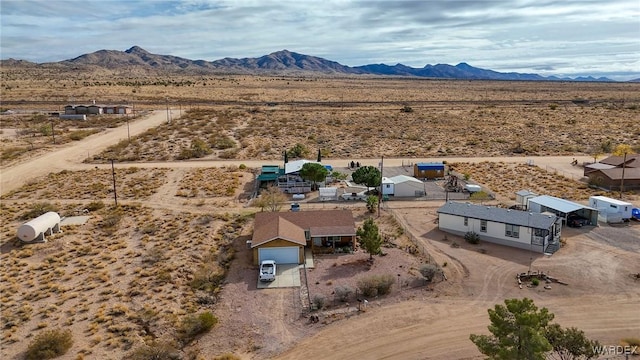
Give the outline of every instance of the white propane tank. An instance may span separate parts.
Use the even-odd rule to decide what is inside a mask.
[[[37,239],[44,240],[44,234],[50,234],[60,231],[60,223],[61,219],[58,213],[54,212],[48,212],[34,219],[33,219],[19,227],[17,233],[17,237],[24,242],[31,242]]]

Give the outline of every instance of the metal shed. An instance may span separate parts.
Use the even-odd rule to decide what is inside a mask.
[[[418,163],[414,164],[414,177],[417,178],[428,179],[432,179],[443,178],[445,175],[445,167],[444,163],[431,162],[429,163]]]

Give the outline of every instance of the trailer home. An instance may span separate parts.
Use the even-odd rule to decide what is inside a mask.
[[[614,223],[627,221],[631,218],[633,205],[630,203],[615,199],[603,196],[591,196],[589,199],[589,206],[598,210],[599,215],[598,220],[609,223]]]

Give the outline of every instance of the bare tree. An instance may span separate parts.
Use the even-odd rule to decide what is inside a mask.
[[[278,187],[272,185],[263,190],[259,197],[254,200],[254,206],[261,208],[261,212],[266,210],[272,212],[280,211],[282,205],[287,199],[286,195],[282,193]]]

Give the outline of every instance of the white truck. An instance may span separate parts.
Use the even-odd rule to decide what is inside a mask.
[[[276,264],[274,260],[265,260],[261,262],[260,267],[259,280],[263,282],[267,282],[274,281],[276,276]]]

